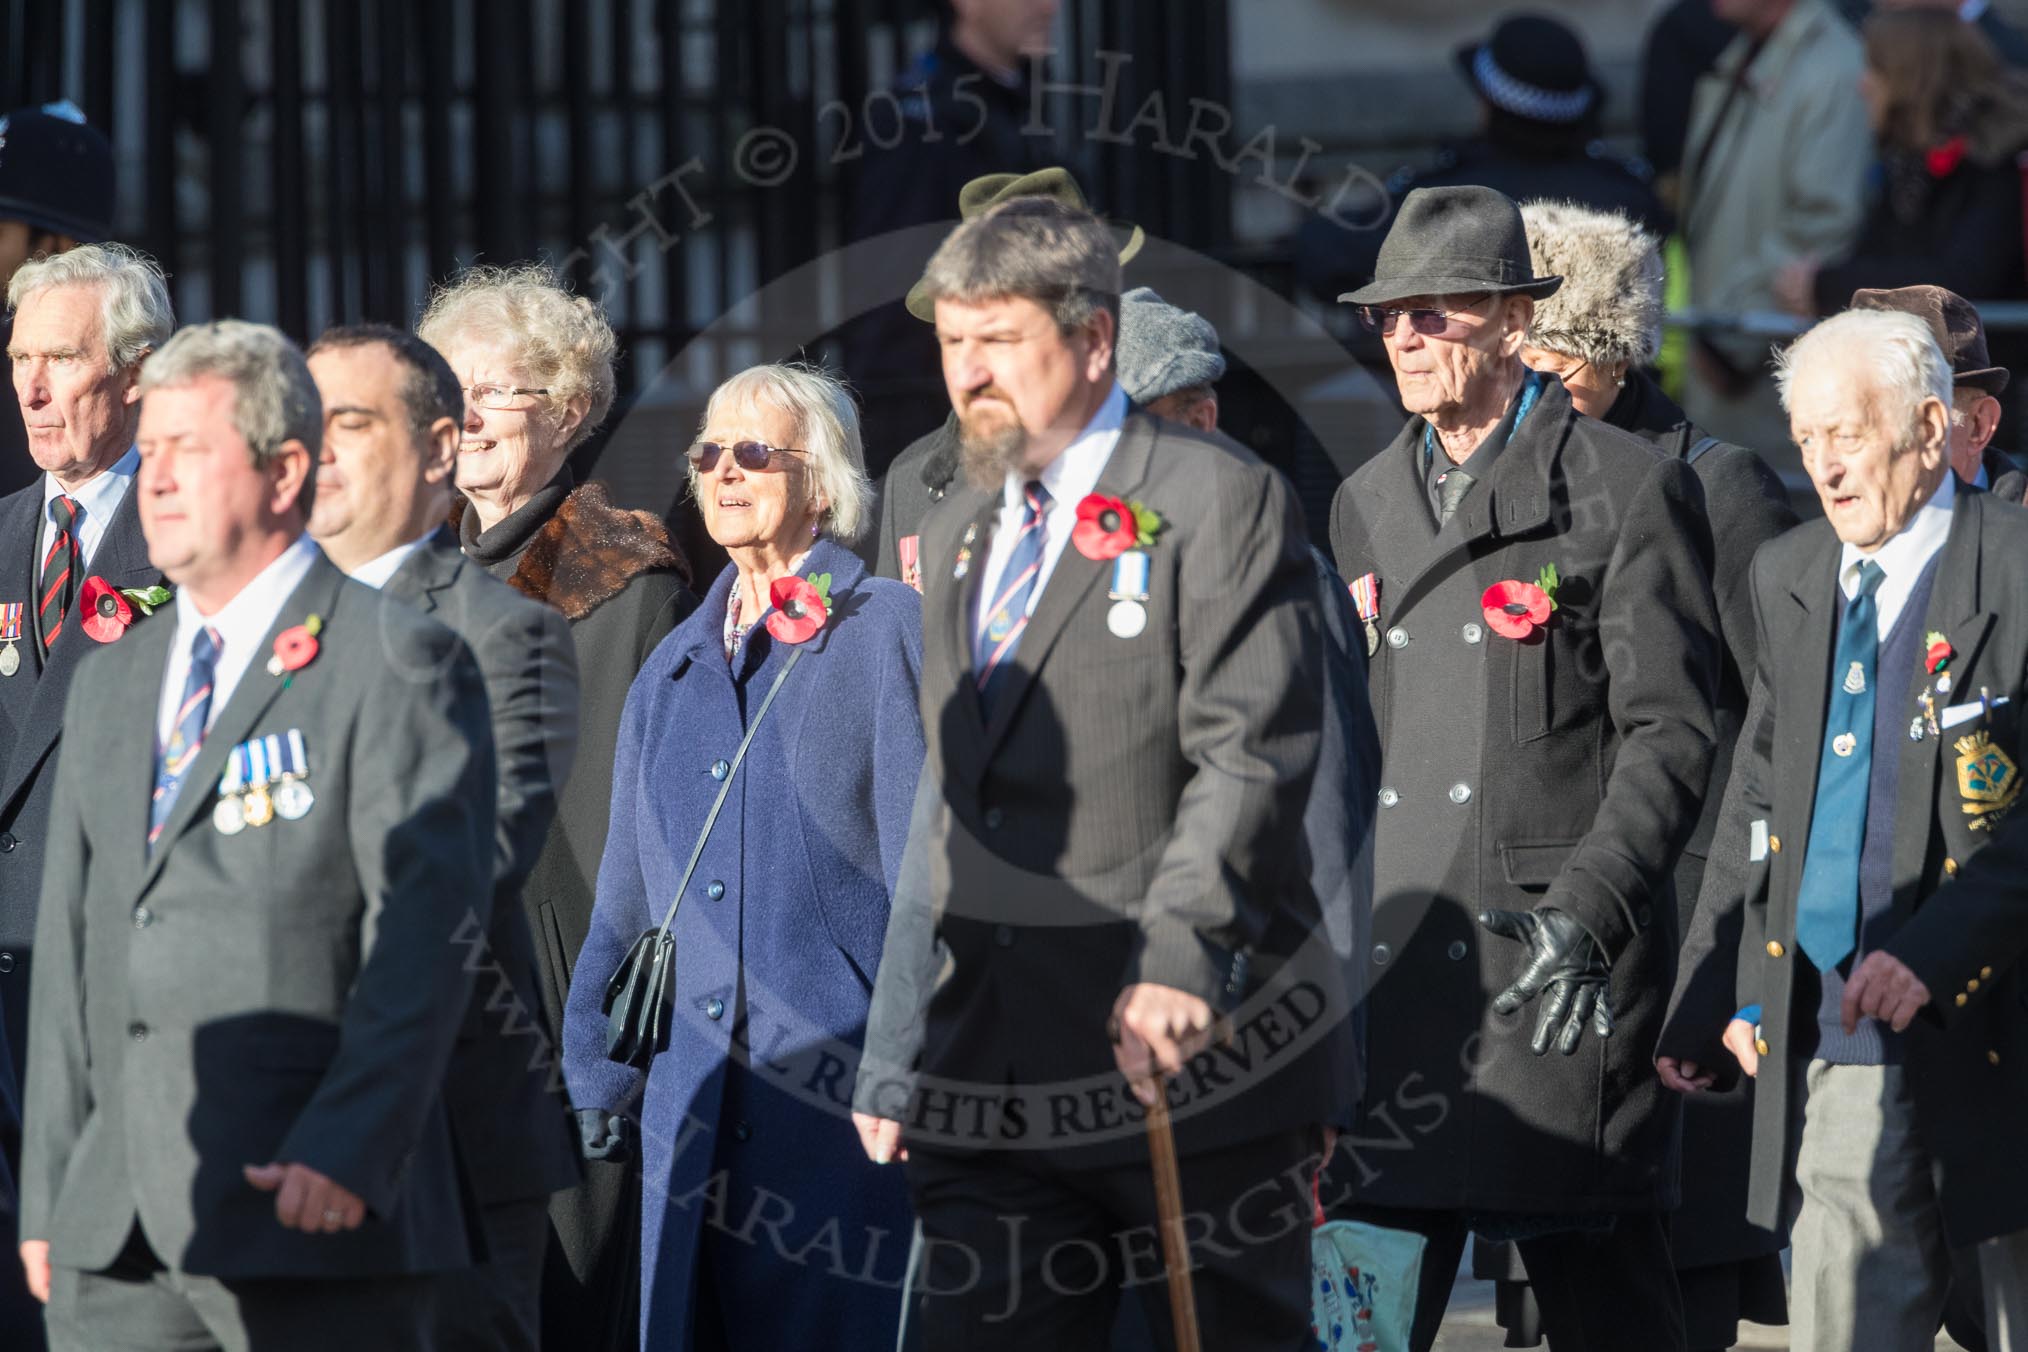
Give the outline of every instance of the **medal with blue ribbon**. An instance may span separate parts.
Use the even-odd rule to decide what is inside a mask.
[[[213,826],[223,835],[232,836],[239,834],[247,825],[242,794],[247,782],[247,759],[245,745],[234,747],[229,755],[226,769],[219,786],[220,796],[212,811]]]
[[[13,677],[20,669],[20,657],[15,645],[21,636],[26,603],[0,603],[0,645],[0,677]]]
[[[268,755],[265,738],[254,738],[242,744],[247,756],[247,787],[243,802],[245,821],[247,825],[258,828],[269,824],[275,816],[273,800],[269,790],[274,774]]]
[[[305,781],[309,773],[308,757],[300,729],[291,729],[284,735],[271,735],[267,738],[275,764],[279,766],[279,782],[273,793],[275,809],[285,820],[294,821],[302,819],[314,805],[315,795]]]
[[[1143,550],[1127,550],[1114,558],[1109,595],[1114,604],[1109,611],[1107,621],[1110,632],[1121,639],[1132,639],[1144,631],[1147,619],[1145,605],[1149,597],[1150,555]]]

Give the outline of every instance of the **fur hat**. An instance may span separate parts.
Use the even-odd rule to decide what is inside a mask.
[[[1537,301],[1527,343],[1586,360],[1597,366],[1649,363],[1659,349],[1664,308],[1664,269],[1658,241],[1628,216],[1563,202],[1538,201],[1524,204],[1521,210],[1535,272],[1563,276],[1565,284],[1553,296]]]

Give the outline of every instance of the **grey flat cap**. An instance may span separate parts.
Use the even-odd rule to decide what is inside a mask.
[[[1535,277],[1526,232],[1518,206],[1499,191],[1479,186],[1419,188],[1408,193],[1380,250],[1374,280],[1364,288],[1338,296],[1341,303],[1382,304],[1410,297],[1479,294],[1525,294],[1540,299],[1554,293],[1561,284],[1561,277]]]
[[[1115,371],[1128,397],[1142,407],[1176,391],[1213,383],[1224,374],[1226,366],[1215,327],[1200,315],[1166,303],[1151,287],[1137,287],[1121,295]]]

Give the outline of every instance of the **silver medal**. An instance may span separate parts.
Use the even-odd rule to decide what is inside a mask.
[[[1937,676],[1935,683],[1935,689],[1938,694],[1948,694],[1952,687],[1951,676],[1946,672]]]
[[[215,828],[221,835],[234,836],[241,832],[246,824],[241,800],[236,796],[223,796],[215,805],[212,814],[212,821]]]
[[[0,677],[13,677],[20,669],[20,659],[15,643],[9,642],[0,651]]]
[[[1911,720],[1908,735],[1911,741],[1918,742],[1923,741],[1925,734],[1924,720],[1918,716]]]
[[[298,779],[285,779],[273,792],[274,809],[283,818],[290,821],[301,820],[315,804],[314,794],[307,784]]]
[[[1843,683],[1844,692],[1857,696],[1866,690],[1866,681],[1863,665],[1860,661],[1852,661]]]
[[[1141,603],[1131,600],[1120,600],[1109,609],[1107,623],[1111,634],[1123,639],[1132,639],[1144,631],[1147,620],[1146,609]]]

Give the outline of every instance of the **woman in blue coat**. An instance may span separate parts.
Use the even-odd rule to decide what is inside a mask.
[[[853,400],[833,378],[803,367],[762,366],[733,377],[714,393],[690,456],[690,479],[710,534],[733,558],[697,610],[659,645],[626,699],[591,933],[579,958],[564,1025],[565,1076],[591,1153],[638,1148],[643,1163],[642,1346],[660,1352],[766,1352],[799,1345],[886,1352],[895,1342],[911,1223],[902,1176],[867,1161],[848,1116],[861,1041],[924,750],[917,701],[920,655],[919,599],[906,585],[868,576],[846,544],[862,527],[870,498]],[[717,794],[733,782],[675,916],[674,1027],[647,1074],[607,1059],[602,1001],[607,979],[642,932],[661,923]],[[801,651],[734,773],[730,762],[794,652]]]

